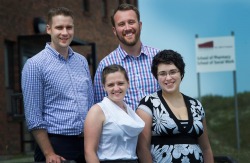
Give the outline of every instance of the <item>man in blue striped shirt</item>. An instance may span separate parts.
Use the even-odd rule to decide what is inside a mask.
[[[85,162],[83,148],[84,148],[82,132],[83,132],[84,120],[89,109],[94,103],[93,97],[94,98],[91,78],[87,61],[84,56],[73,51],[69,46],[74,36],[74,26],[73,13],[69,9],[62,7],[51,9],[48,14],[47,32],[51,37],[51,42],[46,44],[45,48],[40,52],[31,58],[25,63],[22,73],[22,78],[21,82],[24,100],[25,116],[28,128],[32,133],[38,145],[35,150],[34,158],[36,162],[60,162],[63,160],[74,160],[80,163]]]
[[[101,81],[101,74],[103,69],[107,66],[113,64],[118,64],[123,66],[126,70],[129,76],[130,86],[128,90],[124,100],[128,105],[135,110],[139,102],[144,96],[152,93],[158,90],[159,86],[156,80],[153,76],[151,72],[151,63],[153,58],[159,50],[151,47],[145,46],[141,43],[140,36],[142,25],[140,21],[140,15],[138,10],[135,6],[128,4],[121,4],[114,12],[113,17],[112,15],[111,20],[113,27],[113,31],[114,35],[118,37],[119,45],[117,49],[116,49],[103,59],[101,61],[98,66],[94,79],[94,85],[95,103],[100,102],[106,94],[103,89]]]

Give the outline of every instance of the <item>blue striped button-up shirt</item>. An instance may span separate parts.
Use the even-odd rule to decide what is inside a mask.
[[[38,54],[27,60],[22,71],[22,78],[21,82],[24,100],[25,116],[27,124],[29,130],[40,129],[45,129],[49,133],[65,135],[77,135],[84,131],[83,130],[84,120],[89,109],[93,104],[93,90],[91,78],[87,61],[83,56],[75,52],[69,47],[69,58],[66,60],[47,43],[45,49],[38,53]]]
[[[127,71],[130,83],[130,86],[125,96],[124,100],[132,109],[136,109],[140,100],[145,96],[149,94],[153,93],[160,89],[157,80],[153,76],[151,72],[151,66],[153,58],[159,50],[154,48],[141,45],[141,53],[138,57],[134,57],[127,54],[120,46],[115,50],[103,59],[101,61],[98,66],[94,79],[94,85],[95,103],[100,102],[106,94],[104,90],[101,82],[101,78],[102,70],[107,66],[113,64],[118,64],[124,67]]]

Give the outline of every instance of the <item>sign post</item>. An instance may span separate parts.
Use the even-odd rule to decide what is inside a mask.
[[[232,36],[226,36],[228,37],[223,37],[203,38],[197,38],[196,41],[196,68],[197,72],[209,72],[228,71],[233,71],[236,69],[235,64],[235,54],[234,37]]]
[[[198,35],[196,35],[195,45],[196,55],[196,66],[197,76],[200,77],[199,74],[205,72],[211,72],[228,71],[232,71],[233,73],[234,90],[235,102],[235,114],[237,145],[237,149],[240,149],[240,133],[239,128],[238,111],[238,107],[236,79],[236,73],[235,48],[234,35],[233,31],[231,36],[221,37],[202,38],[198,38]],[[198,79],[198,85],[200,85],[200,79]],[[200,95],[200,90],[198,90],[199,92],[198,94]]]

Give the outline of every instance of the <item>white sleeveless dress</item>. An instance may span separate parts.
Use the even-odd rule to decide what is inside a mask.
[[[108,160],[132,160],[137,159],[136,151],[136,147],[138,138],[138,136],[143,129],[145,125],[144,121],[127,105],[124,103],[127,109],[127,113],[123,110],[117,105],[108,98],[104,97],[103,101],[97,104],[102,108],[106,119],[103,125],[102,133],[100,139],[97,153],[99,160],[103,161]]]

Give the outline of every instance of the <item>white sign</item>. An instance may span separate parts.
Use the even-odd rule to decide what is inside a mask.
[[[228,37],[223,37],[203,38],[197,38],[195,42],[196,50],[196,68],[197,72],[209,72],[228,71],[232,71],[236,70],[235,57],[235,48],[234,37],[232,36],[226,36]]]

